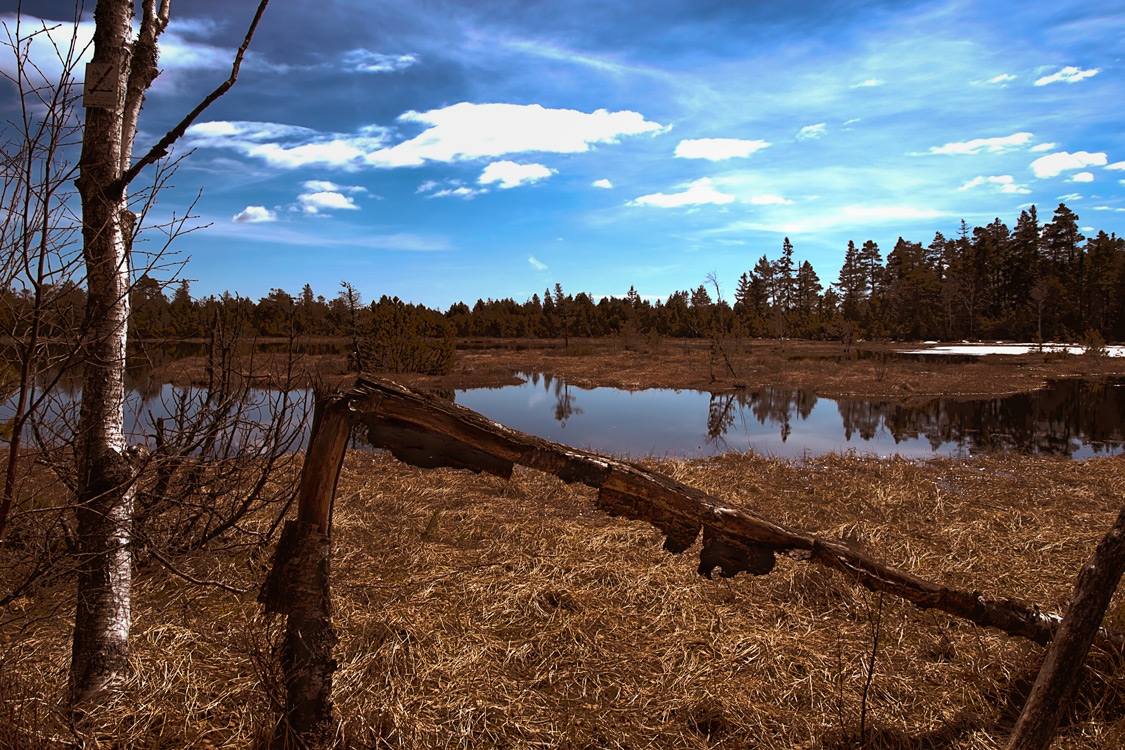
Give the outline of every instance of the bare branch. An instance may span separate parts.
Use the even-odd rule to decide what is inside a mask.
[[[185,572],[176,567],[169,559],[152,547],[149,547],[147,551],[163,565],[168,570],[177,576],[187,581],[196,585],[216,587],[234,594],[244,595],[253,591],[253,588],[240,589],[220,581],[205,579],[200,579]]]
[[[260,0],[257,10],[244,39],[236,54],[230,76],[204,99],[174,127],[170,130],[138,161],[124,173],[113,188],[122,190],[128,186],[145,167],[166,156],[172,145],[181,138],[202,112],[227,92],[236,82],[245,53],[250,43],[269,0]],[[166,13],[167,0],[161,6],[161,14]]]

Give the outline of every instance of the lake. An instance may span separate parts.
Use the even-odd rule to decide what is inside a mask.
[[[578,389],[550,376],[526,373],[523,385],[456,391],[456,402],[514,429],[577,447],[628,456],[648,455],[690,457],[749,450],[769,456],[804,457],[851,450],[881,456],[898,455],[906,457],[966,456],[995,450],[1085,458],[1122,453],[1125,436],[1125,380],[1092,383],[1072,380],[1053,381],[1042,390],[995,399],[965,400],[937,398],[920,405],[905,406],[876,400],[820,398],[805,391],[776,388],[751,389],[737,394],[715,395],[706,392],[653,389],[632,392],[608,388]]]
[[[580,389],[548,375],[528,373],[523,384],[491,389],[458,390],[452,394],[456,402],[511,428],[577,447],[624,456],[700,457],[735,451],[782,457],[807,457],[848,450],[870,455],[921,458],[937,456],[963,457],[985,452],[1008,451],[1083,459],[1098,455],[1119,455],[1125,450],[1125,379],[1090,382],[1070,380],[1054,381],[1038,391],[1001,398],[971,400],[940,398],[908,406],[878,400],[821,398],[805,391],[768,387],[721,395],[697,391],[661,389],[626,391],[609,388]],[[130,442],[154,443],[155,423],[178,412],[194,417],[206,395],[201,389],[181,389],[171,385],[136,382],[128,396],[126,429]],[[256,389],[230,447],[259,444],[267,439],[269,422],[283,394]],[[59,389],[50,411],[69,415],[56,421],[73,425],[77,388]],[[287,395],[300,417],[308,409],[309,392],[293,391]],[[0,404],[0,422],[11,420],[14,400]],[[302,450],[306,438],[300,434],[292,446]]]

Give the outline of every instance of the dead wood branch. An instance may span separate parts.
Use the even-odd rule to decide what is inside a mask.
[[[1045,645],[1055,635],[1061,618],[1019,600],[986,598],[981,592],[956,589],[923,579],[873,558],[842,543],[780,525],[745,508],[735,508],[710,495],[635,464],[576,449],[511,430],[472,411],[384,379],[362,378],[329,409],[350,411],[352,418],[367,428],[369,441],[405,462],[420,467],[449,466],[509,478],[516,464],[553,474],[567,482],[580,482],[598,490],[597,506],[608,513],[650,523],[666,534],[665,549],[679,554],[692,545],[702,530],[703,540],[699,572],[709,577],[716,566],[726,578],[744,572],[761,575],[772,571],[776,553],[830,567],[859,584],[906,599],[922,609],[933,609]],[[1122,635],[1101,629],[1098,638],[1120,647],[1125,641]]]

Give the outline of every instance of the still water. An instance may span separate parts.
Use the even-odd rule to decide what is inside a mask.
[[[1060,380],[1032,393],[982,400],[934,399],[923,404],[907,406],[874,400],[821,398],[801,390],[761,388],[721,396],[699,391],[654,389],[632,392],[608,388],[580,389],[547,375],[526,374],[523,385],[455,391],[454,401],[514,429],[573,446],[618,455],[692,457],[751,450],[762,455],[800,458],[847,451],[883,456],[925,457],[942,456],[961,457],[996,451],[1068,456],[1079,460],[1098,455],[1117,455],[1125,451],[1125,380],[1089,381]],[[237,410],[237,434],[227,435],[230,451],[279,441],[294,451],[305,447],[311,395],[302,389],[286,393],[254,389],[241,406],[226,406],[228,418]],[[207,418],[206,394],[200,389],[184,389],[137,379],[132,382],[126,409],[126,431],[130,442],[154,445],[157,424],[164,420],[167,433]],[[74,432],[79,391],[75,383],[63,383],[45,409],[42,437],[61,441]],[[14,396],[0,403],[0,425],[9,421],[14,410]],[[286,424],[277,423],[276,415],[288,409]]]
[[[799,390],[764,388],[721,396],[703,392],[654,389],[632,392],[608,388],[578,389],[557,378],[530,373],[522,385],[456,392],[456,402],[512,428],[577,447],[628,456],[647,455],[689,457],[750,450],[766,456],[803,457],[850,451],[881,456],[898,455],[906,457],[964,456],[993,451],[1062,455],[1078,459],[1122,453],[1125,442],[1125,380],[1094,383],[1071,380],[1053,382],[1040,391],[1001,398],[969,401],[939,398],[915,407],[860,399],[831,400]]]

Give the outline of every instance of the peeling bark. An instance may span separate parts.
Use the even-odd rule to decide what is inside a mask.
[[[331,696],[333,674],[337,666],[331,652],[338,639],[331,623],[329,582],[330,578],[330,540],[313,524],[296,521],[287,521],[275,554],[274,565],[259,598],[267,612],[287,615],[287,625],[281,653],[281,662],[286,693],[284,714],[275,731],[273,744],[275,748],[304,747],[319,748],[331,745],[336,727]]]
[[[509,478],[515,463],[550,473],[568,482],[579,482],[598,489],[597,506],[611,514],[651,523],[666,535],[665,548],[676,553],[688,549],[703,531],[700,573],[709,576],[716,567],[726,577],[739,573],[764,574],[773,569],[775,553],[833,568],[856,583],[906,599],[922,609],[933,609],[1046,645],[1059,627],[1060,617],[1042,613],[1038,607],[1013,599],[988,599],[981,592],[955,589],[907,573],[839,542],[790,529],[743,508],[733,508],[706,493],[630,463],[554,443],[508,429],[472,411],[383,379],[361,378],[343,398],[359,423],[367,428],[369,441],[407,462],[423,467],[452,466]],[[1121,634],[1098,630],[1098,638],[1120,647],[1125,641]]]
[[[270,571],[259,597],[267,612],[286,615],[287,621],[281,656],[281,663],[286,694],[282,717],[274,732],[273,747],[280,749],[292,747],[325,748],[335,744],[338,726],[331,699],[333,674],[337,665],[331,653],[338,639],[331,621],[330,574],[331,542],[329,538],[333,500],[351,427],[349,406],[345,400],[318,398],[315,405],[312,433],[302,472],[298,501],[297,520],[286,522]]]

